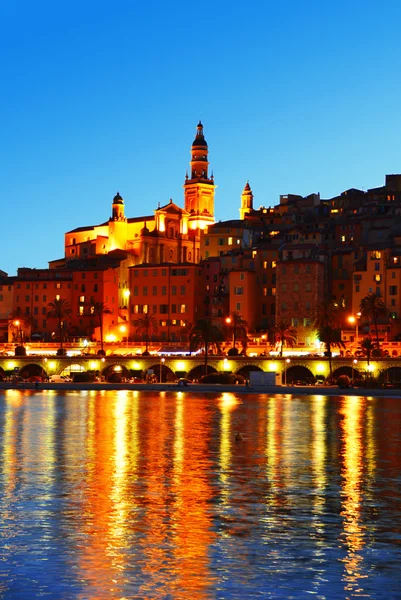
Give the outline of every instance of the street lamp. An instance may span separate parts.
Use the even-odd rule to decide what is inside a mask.
[[[354,359],[352,362],[352,384],[354,381],[354,370],[357,363],[358,362],[357,359]]]
[[[20,344],[22,347],[23,343],[23,337],[22,332],[21,323],[19,320],[15,320],[14,323],[14,324],[17,328],[17,337],[19,336],[20,340]]]
[[[235,335],[235,324],[233,327],[233,338],[232,345],[234,349],[236,344]],[[228,325],[229,325],[233,322],[232,321],[231,317],[227,317],[225,320]]]
[[[287,378],[286,371],[291,361],[288,357],[285,362],[287,364],[285,365],[284,366],[284,385],[288,384],[287,383]]]
[[[348,322],[353,325],[355,324],[355,339],[357,345],[358,343],[359,336],[358,333],[358,319],[360,318],[361,314],[359,311],[356,315],[352,315],[348,317]]]
[[[162,381],[162,368],[165,361],[165,359],[166,358],[162,357],[160,363],[160,384]]]
[[[127,331],[127,326],[125,325],[121,325],[120,328],[120,332],[124,335]],[[126,335],[126,345],[128,349],[128,332]],[[122,339],[121,341],[123,341]]]
[[[267,356],[268,352],[268,336],[267,334],[263,334],[262,333],[261,338],[265,344],[265,353]]]

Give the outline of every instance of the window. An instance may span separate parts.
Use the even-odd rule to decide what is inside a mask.
[[[98,284],[94,284],[94,292],[98,292]]]
[[[85,296],[83,295],[82,294],[79,298],[79,302],[82,303],[86,302],[85,301]]]
[[[291,325],[294,327],[298,327],[299,323],[299,319],[297,318],[292,318],[291,321]]]
[[[237,295],[243,295],[243,289],[245,288],[241,287],[234,287],[234,294]]]
[[[224,238],[219,238],[218,241],[218,245],[220,246],[224,245]]]
[[[147,296],[148,294],[148,286],[143,286],[143,296]]]
[[[177,288],[174,284],[172,287],[172,294],[173,296],[177,295]]]
[[[205,240],[205,246],[209,246],[210,241],[208,237],[206,237]]]
[[[381,275],[379,274],[375,274],[374,277],[374,281],[378,283],[382,282],[381,281]]]
[[[157,286],[153,286],[152,289],[152,295],[155,296],[157,295]]]
[[[56,296],[56,300],[59,301],[60,300],[60,296],[58,293]]]
[[[181,304],[180,307],[180,313],[182,314],[186,312],[186,306],[185,304]]]
[[[298,292],[299,290],[299,285],[298,283],[294,283],[293,286],[293,290],[294,292]]]
[[[380,271],[380,263],[376,262],[375,265],[375,271]]]
[[[276,261],[272,261],[271,266],[272,268],[276,268],[277,264]]]
[[[286,292],[287,290],[287,286],[286,284],[282,284],[282,292]]]
[[[311,283],[307,282],[305,285],[305,291],[310,292],[311,290]]]
[[[245,277],[245,274],[244,273],[240,273],[240,280],[243,281],[244,281]]]
[[[236,304],[236,311],[240,312],[241,310],[241,304],[242,303],[238,302]]]
[[[286,311],[287,309],[287,305],[284,301],[281,305],[281,307],[282,311]]]
[[[311,273],[311,265],[307,264],[309,265],[306,265],[306,273]]]
[[[389,289],[389,295],[397,295],[397,286],[390,286]]]
[[[294,268],[294,272],[295,274],[299,274],[299,265],[295,265]]]
[[[232,237],[228,237],[228,245],[232,245],[233,243],[233,239]]]
[[[309,318],[305,318],[304,317],[303,322],[304,327],[310,327],[311,325],[311,319]]]
[[[180,290],[180,294],[182,295],[186,295],[186,286],[184,285],[182,286],[181,286]]]
[[[146,277],[148,277],[148,271],[146,268],[143,272],[143,276]]]
[[[84,306],[80,305],[82,306],[79,306],[79,314],[81,317],[84,313]],[[93,308],[92,306],[91,309]]]

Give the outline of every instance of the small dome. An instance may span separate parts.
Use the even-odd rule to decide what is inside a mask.
[[[123,199],[119,193],[118,191],[117,193],[113,199],[113,204],[124,204],[124,203]]]
[[[197,126],[197,133],[193,143],[192,146],[202,146],[207,148],[207,143],[204,137],[203,132],[203,126],[200,120]]]

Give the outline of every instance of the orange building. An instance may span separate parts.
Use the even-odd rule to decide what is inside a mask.
[[[203,316],[202,268],[198,265],[187,263],[173,264],[165,263],[156,265],[139,265],[130,268],[130,292],[129,303],[130,325],[130,337],[139,341],[141,338],[140,333],[136,331],[138,327],[138,322],[144,314],[152,315],[158,330],[154,338],[163,342],[187,342],[187,325],[194,322]]]

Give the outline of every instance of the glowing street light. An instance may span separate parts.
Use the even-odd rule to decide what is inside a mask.
[[[165,361],[165,359],[163,356],[160,361],[160,384],[162,381],[162,368]]]
[[[352,363],[352,382],[354,382],[354,370],[356,367],[357,361],[358,363],[357,359],[354,359]]]
[[[289,366],[289,364],[291,361],[288,357],[285,362],[286,364],[284,366],[284,385],[286,385],[287,381],[287,377],[286,372]]]
[[[348,317],[348,322],[353,325],[355,325],[355,340],[358,345],[359,334],[358,336],[358,319],[360,318],[361,314],[359,311],[356,315],[352,315]]]
[[[23,343],[23,335],[22,333],[21,322],[18,320],[13,321],[14,325],[17,329],[17,338],[19,335],[20,340],[20,344],[22,347]]]

